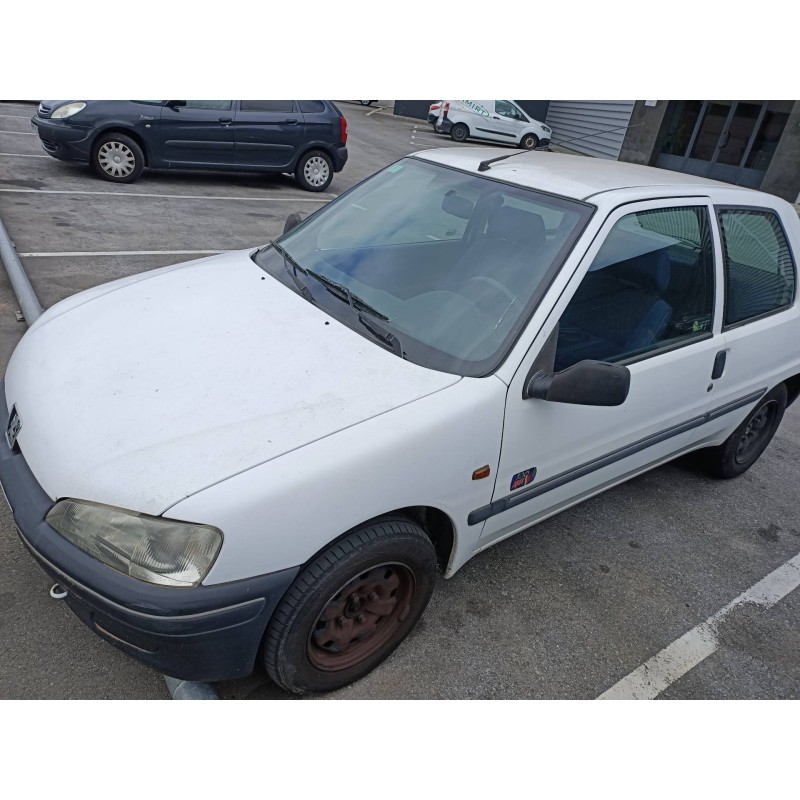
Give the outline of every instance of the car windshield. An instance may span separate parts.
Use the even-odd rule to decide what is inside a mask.
[[[278,251],[268,248],[255,258],[259,264],[285,282],[289,270],[307,286],[304,294],[349,326],[408,359],[430,368],[465,376],[486,376],[502,361],[590,217],[592,207],[579,202],[515,186],[415,158],[406,158],[379,172],[277,240]]]

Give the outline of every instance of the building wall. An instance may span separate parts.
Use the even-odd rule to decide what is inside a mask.
[[[546,123],[553,131],[552,142],[578,152],[593,156],[610,159],[617,159],[625,139],[626,129],[636,102],[612,100],[614,101],[551,101],[547,114]]]
[[[629,126],[619,156],[619,160],[638,164],[649,165],[654,164],[658,153],[659,136],[669,101],[661,100],[656,102],[656,106],[646,106],[645,101],[637,100],[630,117]]]
[[[800,101],[795,101],[793,108],[787,121],[786,126],[768,168],[761,186],[762,190],[779,196],[793,203],[800,202]]]

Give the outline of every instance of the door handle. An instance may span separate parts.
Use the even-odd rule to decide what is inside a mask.
[[[493,116],[492,118],[496,120],[498,120],[501,118],[498,116]]]
[[[727,351],[719,351],[716,355],[711,377],[714,380],[719,379],[723,374],[726,362]]]
[[[290,125],[295,125],[298,123],[298,119],[294,118],[289,118],[285,120],[286,123]]]
[[[219,121],[222,125],[227,127],[229,125],[233,122],[233,119],[228,117],[222,117],[218,119],[220,120]]]

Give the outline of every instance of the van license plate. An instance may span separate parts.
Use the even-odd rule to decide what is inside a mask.
[[[22,426],[21,419],[14,404],[12,407],[6,430],[6,438],[10,449],[13,449],[18,435]]]

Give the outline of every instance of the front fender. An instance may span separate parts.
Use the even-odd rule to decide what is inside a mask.
[[[365,521],[397,509],[412,506],[430,506],[445,512],[455,524],[455,544],[447,574],[452,574],[474,553],[483,525],[467,526],[469,511],[491,501],[500,448],[507,386],[493,376],[484,379],[466,378],[438,392],[324,438],[241,473],[185,499],[164,512],[168,517],[214,525],[224,532],[224,545],[204,584],[233,581],[304,564],[336,538]],[[473,472],[488,463],[492,477],[473,481]]]

